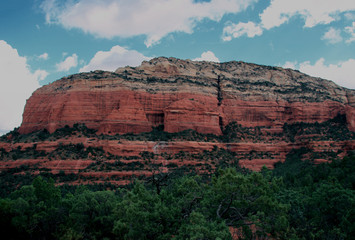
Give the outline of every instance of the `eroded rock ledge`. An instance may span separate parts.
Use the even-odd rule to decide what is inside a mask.
[[[71,75],[36,90],[27,102],[23,116],[23,121],[19,130],[20,134],[45,129],[51,132],[66,125],[72,126],[76,123],[83,123],[90,128],[97,129],[98,133],[113,134],[150,132],[154,126],[162,126],[166,132],[177,132],[188,129],[192,129],[198,132],[220,135],[224,127],[234,121],[246,127],[263,126],[272,127],[274,131],[281,131],[281,127],[286,123],[305,122],[324,122],[340,114],[346,115],[348,128],[355,132],[355,91],[341,87],[330,81],[309,76],[294,70],[233,61],[224,63],[200,62],[161,57],[143,62],[141,66],[120,68],[113,72],[96,71]]]

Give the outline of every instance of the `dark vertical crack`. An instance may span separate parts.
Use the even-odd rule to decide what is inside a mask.
[[[221,80],[220,75],[218,75],[217,84],[217,94],[218,106],[220,106],[222,102],[223,99],[222,95],[221,86]]]
[[[219,116],[219,126],[222,134],[223,134],[224,128],[223,120],[222,116]]]
[[[223,98],[222,94],[221,85],[221,79],[220,75],[218,75],[217,82],[217,94],[218,106],[221,106]],[[219,126],[221,130],[222,134],[223,132],[224,127],[223,123],[223,119],[222,116],[219,116]]]

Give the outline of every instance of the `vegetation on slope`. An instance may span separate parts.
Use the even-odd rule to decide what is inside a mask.
[[[284,124],[282,133],[275,133],[269,132],[267,127],[244,127],[236,122],[232,122],[223,128],[223,134],[219,136],[212,134],[205,134],[192,130],[185,130],[180,132],[172,133],[163,131],[164,127],[163,125],[158,126],[153,128],[151,132],[147,132],[136,134],[131,133],[111,135],[97,135],[96,130],[88,128],[83,124],[74,124],[73,127],[66,126],[57,130],[51,134],[46,129],[27,134],[19,134],[16,128],[7,134],[0,137],[0,141],[11,142],[15,143],[20,142],[53,141],[72,136],[113,140],[119,140],[123,139],[133,141],[191,141],[214,142],[240,142],[244,141],[263,142],[270,140],[280,140],[293,142],[298,141],[315,140],[313,141],[328,140],[340,141],[343,140],[355,140],[355,132],[351,132],[348,128],[346,122],[346,116],[340,114],[332,119],[321,123],[310,123],[298,122],[290,124]]]
[[[216,148],[196,154],[183,152],[172,155],[165,153],[156,154],[149,152],[141,152],[139,156],[117,156],[106,152],[101,148],[84,146],[80,144],[59,145],[54,151],[49,153],[37,150],[36,144],[26,149],[16,148],[9,151],[0,148],[0,159],[7,161],[45,158],[51,160],[65,159],[76,160],[86,159],[93,162],[78,172],[146,170],[148,166],[153,175],[131,177],[131,183],[122,187],[112,184],[110,180],[127,180],[123,177],[102,178],[102,184],[72,185],[78,179],[90,182],[90,176],[86,179],[79,174],[60,172],[55,174],[46,168],[40,168],[36,165],[22,165],[16,168],[0,171],[0,226],[3,236],[10,236],[14,239],[230,239],[237,236],[241,239],[269,238],[280,239],[352,239],[355,233],[355,156],[346,157],[342,160],[336,159],[337,153],[322,153],[334,158],[332,162],[315,165],[312,159],[323,157],[304,148],[294,150],[289,153],[285,162],[276,164],[274,170],[263,169],[258,173],[239,167],[238,160],[248,156],[239,156],[225,149]],[[15,143],[53,141],[74,136],[79,137],[116,140],[121,139],[151,141],[189,141],[234,142],[246,141],[265,142],[265,138],[292,142],[296,141],[353,140],[355,135],[346,128],[344,116],[340,115],[333,119],[322,123],[304,123],[284,124],[283,134],[271,134],[261,128],[246,128],[236,123],[229,124],[221,136],[202,134],[189,130],[178,133],[166,133],[159,126],[148,133],[116,135],[97,135],[95,131],[82,124],[76,124],[72,127],[67,126],[50,134],[45,130],[21,136],[16,130],[1,137],[1,141]],[[168,172],[159,171],[161,163],[156,162],[159,158],[167,160]],[[194,165],[178,166],[175,161],[168,163],[171,159],[194,162]],[[268,156],[269,152],[254,152],[249,153],[249,158]]]
[[[263,169],[260,173],[243,171],[237,168],[218,169],[210,178],[202,178],[196,174],[180,175],[156,176],[155,181],[138,181],[125,188],[96,191],[83,186],[67,188],[66,186],[56,187],[52,179],[38,177],[29,185],[23,186],[0,200],[1,232],[16,239],[224,239],[231,239],[232,237],[228,227],[232,227],[234,233],[242,239],[268,238],[285,239],[351,239],[355,234],[355,156],[318,165],[302,161],[295,154],[289,155],[285,163],[278,163],[273,170]]]

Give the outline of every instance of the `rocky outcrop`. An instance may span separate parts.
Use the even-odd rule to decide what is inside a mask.
[[[294,70],[258,65],[241,62],[214,63],[208,62],[197,62],[172,58],[156,58],[135,68],[129,67],[117,69],[115,73],[98,71],[73,75],[62,79],[38,89],[27,102],[23,116],[23,121],[19,129],[20,133],[28,133],[45,128],[51,132],[66,125],[71,126],[76,123],[84,123],[90,128],[96,129],[101,133],[109,134],[136,133],[151,131],[153,127],[163,126],[165,131],[174,132],[190,129],[203,133],[221,134],[222,128],[233,121],[248,127],[255,126],[270,126],[281,127],[284,123],[303,122],[322,122],[332,118],[339,114],[346,114],[349,128],[355,130],[355,91],[343,88],[329,81],[311,77]]]
[[[321,141],[289,142],[282,141],[266,142],[256,142],[246,141],[235,143],[207,142],[191,141],[154,141],[102,140],[94,138],[75,137],[71,137],[66,139],[60,139],[57,141],[46,141],[31,143],[10,143],[0,142],[0,148],[8,152],[15,151],[20,149],[25,152],[35,147],[36,151],[45,153],[41,157],[35,158],[31,157],[14,160],[5,158],[0,161],[0,171],[27,166],[37,170],[42,169],[47,169],[57,175],[61,170],[67,174],[73,173],[88,177],[98,176],[111,179],[112,175],[116,175],[115,180],[122,180],[122,176],[126,176],[129,179],[133,173],[136,176],[145,176],[153,174],[154,166],[160,167],[154,171],[167,171],[172,170],[177,167],[188,166],[193,166],[198,170],[214,169],[218,162],[228,157],[222,155],[215,149],[227,149],[231,154],[228,164],[236,162],[242,167],[248,168],[252,170],[258,171],[264,166],[271,168],[277,162],[285,160],[287,155],[293,150],[306,149],[303,159],[312,159],[315,163],[319,163],[328,161],[333,157],[337,157],[341,158],[346,156],[347,152],[355,149],[355,140],[331,141]],[[63,146],[82,144],[84,148],[102,149],[105,154],[97,158],[89,155],[85,158],[78,158],[67,156],[52,154]],[[111,165],[110,170],[106,167],[102,168],[93,168],[89,166],[98,166],[100,165]],[[124,167],[124,165],[134,164],[138,166],[128,170]],[[118,158],[108,159],[106,154],[113,156],[118,156]],[[151,153],[147,158],[144,153]],[[201,168],[201,166],[206,167],[206,169]],[[111,168],[116,165],[116,168]]]
[[[283,161],[293,152],[300,158],[319,163],[346,156],[355,150],[355,91],[338,86],[330,81],[311,77],[293,70],[239,62],[215,63],[209,62],[197,62],[172,58],[157,58],[143,62],[141,66],[120,68],[113,72],[97,71],[72,75],[42,87],[33,93],[27,102],[19,130],[1,138],[0,143],[0,171],[12,170],[16,173],[57,174],[59,183],[81,184],[109,182],[120,185],[129,183],[134,177],[143,178],[158,173],[193,169],[200,173],[210,174],[217,167],[238,165],[254,170],[259,170],[264,166],[272,168],[276,162]]]

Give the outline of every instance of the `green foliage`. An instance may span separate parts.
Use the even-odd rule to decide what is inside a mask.
[[[46,156],[46,154],[44,151],[40,151],[36,150],[36,144],[32,144],[34,145],[25,149],[21,149],[21,147],[18,147],[8,152],[5,149],[1,148],[0,149],[0,159],[5,160],[13,160],[22,159],[35,158],[33,159],[44,157],[42,156]]]
[[[53,180],[40,177],[33,180],[32,184],[24,186],[0,199],[0,229],[2,233],[12,236],[16,239],[220,239],[232,239],[227,227],[232,227],[237,230],[240,239],[270,238],[281,239],[351,239],[355,234],[355,197],[354,190],[355,160],[354,156],[315,166],[310,162],[302,162],[297,158],[305,152],[301,151],[288,156],[285,163],[276,164],[275,170],[262,169],[260,173],[250,172],[243,172],[235,168],[220,169],[210,178],[204,178],[195,174],[186,175],[170,174],[154,179],[160,183],[159,192],[154,186],[154,182],[150,181],[145,184],[136,181],[130,188],[100,191],[81,186],[69,188],[55,186]],[[209,155],[214,156],[213,151]]]
[[[277,198],[284,203],[289,204],[290,208],[288,215],[291,231],[300,238],[311,239],[351,239],[355,232],[355,221],[354,217],[355,201],[355,157],[346,157],[342,160],[335,160],[330,163],[315,165],[308,161],[302,162],[296,155],[289,155],[285,163],[276,164],[273,173],[274,176],[282,176],[285,186],[279,194]]]
[[[105,157],[106,155],[105,151],[100,147],[92,147],[90,146],[86,148],[85,147],[82,143],[77,143],[79,144],[70,144],[66,145],[60,144],[59,145],[56,149],[48,154],[49,159],[50,158],[61,159],[95,159]]]
[[[101,239],[108,238],[112,240],[113,236],[111,232],[113,225],[114,218],[113,215],[113,210],[118,200],[112,191],[98,191],[96,192],[81,188],[79,188],[75,193],[66,195],[63,201],[63,205],[67,212],[67,221],[61,225],[57,234],[58,239],[70,238],[85,239]]]
[[[206,209],[210,209],[208,215],[212,216],[217,213],[218,217],[225,220],[228,225],[239,227],[243,230],[241,235],[248,236],[253,236],[266,237],[267,233],[277,237],[281,234],[286,234],[288,225],[287,216],[287,205],[278,202],[275,196],[280,190],[280,179],[276,178],[270,178],[270,176],[264,176],[260,173],[253,173],[246,175],[236,172],[234,168],[219,171],[219,176],[212,179],[212,184],[211,189],[207,198],[211,203],[207,204]],[[216,212],[211,211],[210,205],[218,206]],[[257,228],[253,233],[248,226],[253,225]]]
[[[85,124],[81,123],[76,123],[71,127],[66,125],[62,128],[57,129],[54,133],[49,133],[47,129],[43,129],[38,131],[26,134],[21,134],[18,132],[18,128],[16,128],[12,131],[7,134],[0,137],[0,141],[11,142],[35,142],[48,140],[49,141],[57,140],[58,139],[68,137],[75,135],[79,135],[87,137],[91,137],[96,136],[96,130],[88,128]]]
[[[10,195],[11,203],[11,212],[13,216],[11,220],[12,226],[17,232],[23,233],[24,237],[37,239],[42,238],[51,238],[52,234],[55,230],[58,223],[62,220],[60,214],[60,200],[61,202],[60,190],[54,186],[53,180],[46,181],[39,177],[34,180],[32,185],[28,186],[24,186]]]
[[[314,123],[306,123],[302,122],[290,124],[285,123],[283,127],[284,133],[287,138],[292,142],[301,137],[303,138],[308,135],[317,135],[314,137],[312,137],[312,140],[333,140],[338,141],[355,139],[355,133],[350,131],[347,126],[346,119],[346,115],[339,114],[334,118],[321,123],[316,122]]]
[[[178,208],[169,208],[163,200],[155,192],[149,191],[140,183],[136,183],[133,189],[125,194],[122,201],[116,206],[115,211],[116,219],[114,223],[113,232],[119,239],[171,239],[172,234],[171,231],[171,226],[178,223],[176,217]]]
[[[243,140],[249,139],[252,140],[256,140],[257,138],[262,136],[262,134],[259,127],[252,128],[244,127],[236,122],[231,122],[225,127],[223,131],[223,135],[221,137],[221,141],[226,142],[239,142]]]
[[[231,239],[231,235],[228,228],[223,222],[213,221],[208,221],[202,213],[196,212],[192,212],[189,217],[181,226],[178,231],[178,234],[172,239],[181,240],[186,240],[184,239],[195,240],[203,239],[210,240],[226,240]]]

